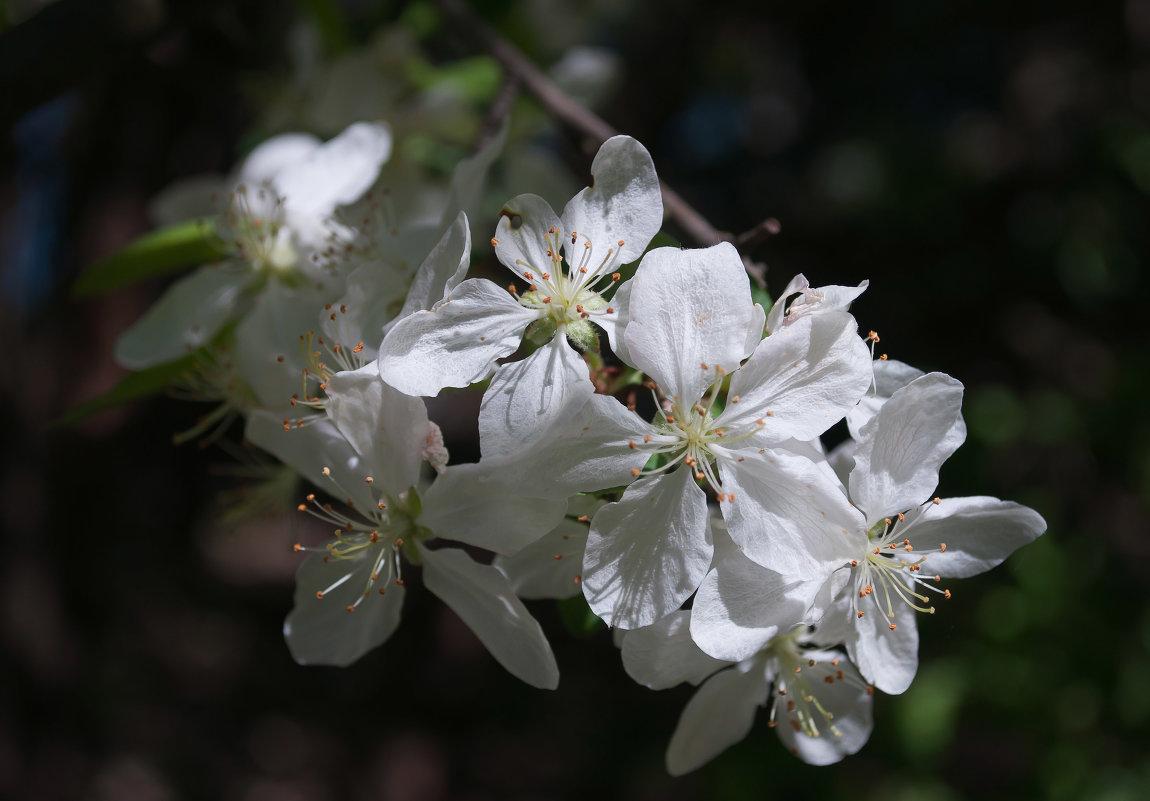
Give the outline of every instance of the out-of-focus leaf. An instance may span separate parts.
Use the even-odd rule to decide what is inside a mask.
[[[82,297],[107,292],[146,279],[217,261],[226,254],[223,243],[215,234],[211,224],[203,219],[176,224],[147,234],[115,253],[95,263],[79,277],[73,287],[73,297]]]
[[[62,427],[72,425],[98,412],[126,403],[159,394],[178,378],[194,368],[196,357],[194,353],[180,359],[143,370],[127,374],[109,391],[95,398],[82,402],[51,423],[49,427]]]
[[[306,15],[314,22],[322,37],[325,46],[329,54],[334,55],[341,53],[349,49],[352,43],[350,30],[339,3],[334,0],[297,0],[297,4]]]
[[[421,58],[410,58],[405,63],[406,75],[415,87],[422,90],[451,90],[464,99],[478,103],[487,102],[494,97],[502,78],[502,70],[495,60],[486,56],[473,56],[438,67]]]

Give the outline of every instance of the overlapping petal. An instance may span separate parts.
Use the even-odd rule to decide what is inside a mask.
[[[788,439],[809,440],[823,433],[842,417],[865,393],[871,382],[870,353],[857,333],[855,319],[842,311],[804,317],[761,341],[749,360],[732,376],[729,395],[739,401],[729,403],[718,419],[719,424],[736,430],[764,423],[755,441],[767,444]]]
[[[248,271],[227,262],[198,269],[174,283],[154,305],[117,341],[114,355],[117,363],[128,369],[140,370],[180,358],[209,343],[224,324],[234,317],[251,275]]]
[[[696,484],[689,469],[675,469],[670,474],[640,479],[630,486],[619,501],[605,506],[595,515],[588,538],[582,582],[589,605],[609,626],[630,629],[648,625],[678,609],[700,584],[710,565],[714,548],[707,523],[706,496]]]
[[[748,277],[736,250],[730,243],[722,243],[703,250],[654,249],[645,256],[632,282],[628,307],[629,321],[623,334],[629,358],[660,385],[667,396],[679,398],[684,405],[694,403],[715,380],[717,367],[728,372],[736,369],[745,355],[748,331],[759,312],[751,301]]]
[[[887,517],[912,508],[926,501],[937,486],[941,464],[963,443],[966,429],[959,425],[963,388],[960,382],[942,373],[932,373],[915,380],[894,394],[874,418],[863,427],[854,456],[855,465],[850,475],[850,497],[866,512],[868,528]]]
[[[400,321],[387,335],[380,350],[379,365],[380,375],[392,386],[407,394],[433,396],[446,387],[465,387],[490,375],[498,358],[509,356],[518,348],[524,329],[541,314],[520,305],[505,290],[485,279],[467,279],[462,282],[440,303],[430,310],[416,312]]]
[[[493,567],[476,563],[461,550],[450,548],[431,550],[420,544],[419,549],[423,563],[423,578],[428,590],[445,602],[467,625],[502,666],[514,675],[530,685],[544,689],[554,689],[558,686],[559,674],[553,653],[539,624],[515,595],[506,577]]]
[[[405,588],[396,584],[389,585],[381,596],[374,587],[364,596],[373,567],[372,559],[364,558],[354,561],[331,558],[319,553],[310,556],[302,563],[297,573],[294,607],[284,623],[284,636],[294,659],[301,665],[320,665],[347,666],[388,639],[399,625]],[[347,606],[355,607],[349,613]]]

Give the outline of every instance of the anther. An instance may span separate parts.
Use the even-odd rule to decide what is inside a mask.
[[[638,468],[632,468],[631,471],[631,475],[634,477],[638,477],[642,471]]]
[[[621,280],[622,277],[620,272],[614,272],[611,277],[613,282],[617,282]]]
[[[499,242],[499,240],[498,239],[493,237],[490,241],[493,247],[498,246]]]
[[[374,479],[372,476],[368,476],[363,480],[369,485],[374,483]]]
[[[589,519],[587,515],[579,515],[581,516],[577,517],[577,521],[582,522],[588,522]]]
[[[943,543],[940,543],[940,550],[941,552],[945,552],[947,550],[947,546],[945,542],[941,542]]]
[[[941,497],[936,497],[932,499],[932,503],[935,505],[939,505],[941,501]]]
[[[889,623],[889,628],[892,632],[896,630],[896,625],[895,623],[891,623],[890,625]]]
[[[322,600],[324,596],[324,594],[322,590],[320,590],[316,592],[315,596],[317,600]]]

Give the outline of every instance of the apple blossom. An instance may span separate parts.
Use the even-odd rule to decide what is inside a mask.
[[[269,140],[251,153],[229,191],[230,201],[216,232],[230,248],[233,256],[215,265],[206,265],[176,282],[116,344],[116,361],[130,369],[140,369],[176,359],[207,344],[226,323],[243,315],[247,305],[268,302],[263,290],[280,283],[315,296],[317,306],[339,293],[340,278],[313,262],[330,233],[334,208],[357,199],[371,185],[391,150],[390,129],[379,123],[356,123],[326,144],[304,134],[289,134]]]
[[[871,713],[873,690],[840,651],[823,648],[820,632],[801,627],[771,638],[757,653],[735,663],[712,658],[699,649],[689,637],[691,611],[678,611],[649,627],[627,632],[623,635],[622,652],[625,669],[638,682],[653,689],[669,688],[685,681],[700,687],[686,705],[665,755],[668,772],[676,776],[695,770],[746,736],[751,729],[757,709],[770,703],[769,724],[792,753],[812,765],[832,764],[863,748],[873,727]]]
[[[558,669],[542,631],[497,568],[476,562],[460,549],[438,547],[445,538],[509,554],[549,531],[562,519],[565,502],[519,497],[514,500],[515,515],[508,515],[510,492],[493,493],[491,483],[476,480],[485,471],[475,464],[449,468],[428,487],[420,481],[421,464],[437,448],[436,427],[428,421],[422,399],[401,394],[379,380],[374,363],[360,370],[337,374],[328,383],[327,418],[301,427],[285,425],[268,411],[253,412],[247,430],[247,437],[338,498],[344,498],[345,512],[311,494],[300,508],[335,526],[335,538],[322,548],[296,547],[312,553],[299,568],[295,607],[285,622],[285,637],[296,661],[307,664],[347,665],[388,638],[398,624],[404,588],[403,562],[422,564],[425,584],[467,623],[498,661],[516,676],[535,686],[553,688],[558,682]]]

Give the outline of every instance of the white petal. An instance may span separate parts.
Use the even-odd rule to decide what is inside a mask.
[[[861,431],[849,485],[851,498],[866,512],[869,527],[886,517],[912,508],[927,500],[936,487],[941,464],[963,443],[965,430],[959,426],[963,388],[960,382],[942,373],[932,373],[915,380],[894,394],[881,410]]]
[[[655,690],[671,688],[685,681],[696,685],[731,663],[706,655],[691,639],[691,611],[680,610],[647,627],[625,632],[622,645],[622,659],[625,670],[638,683]]]
[[[1037,512],[1025,506],[991,497],[976,496],[959,498],[942,499],[939,504],[926,503],[917,516],[908,515],[907,535],[916,551],[933,550],[945,543],[947,551],[929,554],[924,565],[925,572],[951,578],[964,578],[984,572],[998,565],[1018,548],[1029,543],[1046,531],[1046,522]]]
[[[257,297],[235,330],[234,359],[238,374],[254,393],[260,406],[283,416],[298,417],[303,410],[292,406],[291,397],[303,395],[302,358],[299,335],[314,329],[317,312],[327,299],[309,286],[293,288],[273,280]],[[309,388],[313,393],[316,387],[313,381]]]
[[[439,241],[422,262],[412,282],[402,307],[394,320],[381,327],[385,334],[398,321],[417,311],[430,309],[441,300],[446,299],[449,294],[464,279],[470,263],[471,238],[468,220],[464,212],[460,212],[456,219],[447,229]]]
[[[527,282],[539,280],[543,273],[556,273],[560,269],[559,256],[548,243],[561,238],[561,222],[545,199],[533,194],[522,194],[507,202],[502,209],[494,238],[496,255],[503,264]],[[550,235],[552,229],[560,233]],[[528,279],[527,272],[534,276]]]
[[[766,315],[761,305],[755,302],[753,312],[750,320],[747,325],[746,338],[742,355],[740,362],[746,359],[752,354],[764,337],[764,331]]]
[[[847,486],[850,473],[854,466],[854,454],[857,444],[854,440],[848,439],[841,443],[825,457],[828,463],[843,486]]]
[[[800,273],[793,277],[774,302],[766,320],[766,330],[773,335],[782,325],[787,303],[790,297],[809,288],[809,283],[804,275]]]
[[[364,478],[368,473],[361,457],[333,424],[325,419],[300,428],[294,427],[285,430],[282,418],[266,411],[254,411],[249,417],[245,433],[246,439],[275,456],[317,487],[342,501],[349,498],[360,508],[373,508],[377,502]],[[323,467],[329,468],[331,476],[324,476]]]
[[[678,609],[697,588],[705,576],[711,561],[713,546],[707,522],[706,496],[696,484],[689,469],[677,468],[669,474],[639,480],[629,487],[618,502],[607,505],[596,514],[588,538],[582,582],[585,595],[592,610],[610,626],[631,629],[648,625]]]
[[[697,250],[681,250],[677,248],[656,248],[644,257],[632,282],[628,312],[629,321],[623,335],[630,358],[659,384],[668,396],[676,396],[685,404],[693,404],[716,379],[716,367],[731,372],[737,368],[744,355],[748,329],[758,313],[751,299],[748,277],[738,253],[730,243],[721,243],[710,248]]]
[[[890,611],[893,616],[887,612],[886,592],[877,585],[873,594],[874,602],[859,605],[864,614],[860,620],[847,609],[847,615],[854,617],[853,637],[848,637],[845,644],[852,660],[858,667],[862,675],[875,686],[889,694],[901,694],[909,687],[917,671],[918,661],[918,640],[916,612],[896,597],[890,589]],[[889,629],[893,622],[895,630]]]
[[[749,658],[759,651],[774,637],[805,621],[805,613],[820,584],[785,579],[780,575],[764,568],[736,551],[717,563],[702,583],[692,605],[691,636],[704,652],[719,659],[734,662]]]
[[[865,393],[871,382],[870,354],[861,338],[857,336],[855,319],[842,311],[803,318],[764,339],[747,362],[732,376],[729,395],[739,397],[738,404],[728,404],[717,423],[731,429],[742,429],[764,424],[756,440],[767,443],[790,439],[809,440],[824,432],[845,415]]]
[[[524,329],[541,315],[520,305],[503,289],[487,279],[467,279],[455,288],[445,300],[429,311],[419,311],[403,319],[392,328],[380,348],[379,374],[392,386],[407,394],[433,396],[446,387],[465,387],[490,375],[495,368],[497,359],[510,355],[519,347]]]
[[[516,483],[530,494],[566,498],[578,492],[588,492],[630,483],[634,478],[633,471],[642,469],[656,443],[645,444],[644,437],[652,432],[651,426],[612,397],[594,393],[568,422],[550,428],[539,442],[523,452],[504,459],[508,480]]]
[[[611,305],[617,310],[614,319],[604,319],[607,315],[602,315],[596,318],[596,323],[601,326],[608,336],[609,343],[612,350],[618,358],[628,365],[635,366],[625,344],[623,334],[630,319],[630,299],[633,286],[633,279],[628,279],[618,286],[611,300]]]
[[[363,195],[377,180],[380,168],[390,155],[392,142],[390,129],[382,123],[357,122],[351,125],[337,136],[299,159],[286,164],[275,175],[273,184],[285,202],[285,206],[294,215],[328,215],[338,206],[351,203]]]
[[[231,185],[220,175],[195,175],[178,181],[166,187],[151,199],[148,204],[148,217],[157,226],[166,226],[194,219],[211,217],[218,212],[227,195],[231,190]]]
[[[568,235],[564,248],[571,248],[570,233],[577,232],[578,240],[574,247],[574,255],[568,249],[568,262],[574,264],[583,258],[583,242],[592,242],[590,263],[597,266],[605,259],[607,250],[618,250],[617,264],[627,264],[638,258],[662,226],[663,212],[660,186],[650,154],[639,142],[629,136],[614,136],[602,144],[591,166],[592,182],[568,202],[562,214],[563,231]]]
[[[115,344],[115,361],[130,370],[140,370],[180,358],[209,343],[222,326],[237,313],[237,307],[245,287],[252,277],[252,273],[235,265],[223,263],[201,268],[175,282],[164,294]]]
[[[588,532],[588,525],[569,518],[562,521],[550,532],[511,556],[498,556],[493,563],[508,579],[517,596],[526,599],[545,598],[564,599],[581,593],[580,580]]]
[[[473,562],[462,550],[447,548],[432,551],[420,544],[419,551],[423,560],[423,578],[428,589],[442,600],[464,621],[501,665],[518,678],[535,687],[552,690],[558,686],[559,671],[550,647],[541,628],[512,590],[506,578],[493,567]]]
[[[745,662],[718,673],[701,686],[686,705],[669,745],[666,757],[668,773],[678,776],[697,769],[730,746],[742,740],[751,729],[757,709],[766,702],[769,685],[761,665],[757,660]]]
[[[851,437],[858,439],[863,426],[874,417],[894,392],[926,374],[920,370],[897,360],[889,360],[877,359],[872,362],[874,381],[871,388],[858,405],[848,411],[846,418]]]
[[[319,329],[329,346],[336,345],[348,350],[360,347],[359,359],[375,361],[386,330],[396,321],[406,299],[407,273],[388,262],[374,260],[361,263],[348,275],[344,294],[321,311],[319,318]]]
[[[272,182],[276,175],[291,165],[305,159],[321,146],[321,140],[309,134],[299,133],[287,133],[269,139],[254,148],[244,161],[237,176],[236,183],[257,186]]]
[[[326,559],[324,554],[311,554],[297,572],[294,608],[284,622],[285,639],[295,661],[302,665],[320,665],[347,666],[389,638],[400,622],[404,593],[404,586],[392,584],[386,587],[382,596],[374,586],[365,594],[373,563],[367,558],[354,561]],[[316,593],[338,584],[319,599]],[[350,613],[346,607],[358,604]]]
[[[497,368],[483,397],[479,418],[479,431],[484,459],[507,456],[533,446],[556,423],[570,418],[595,393],[586,362],[568,343],[561,331],[550,341],[523,360],[502,365]]]
[[[837,652],[832,651],[817,655],[820,662],[815,666],[804,666],[802,675],[808,681],[811,692],[821,707],[834,717],[826,721],[813,703],[805,703],[793,693],[786,696],[774,696],[776,731],[784,745],[803,761],[813,765],[829,765],[859,751],[866,744],[873,728],[872,708],[873,698],[855,667]],[[804,731],[797,731],[791,720],[798,722],[796,711],[802,703],[818,725],[819,737],[811,736]],[[787,706],[790,700],[796,701],[796,708],[788,712]],[[828,664],[831,659],[839,659],[838,665],[833,667]],[[844,678],[838,679],[840,670]]]
[[[363,457],[365,469],[369,470],[379,489],[394,497],[411,487],[418,485],[424,449],[433,434],[422,398],[409,396],[384,384],[374,363],[357,370],[337,373],[327,381],[326,388],[329,399],[326,408],[329,417],[344,436]]]
[[[719,470],[726,499],[720,505],[731,536],[748,558],[789,578],[822,582],[835,569],[863,550],[862,515],[850,505],[840,485],[826,463],[816,463],[802,456],[778,448],[764,453],[746,452],[742,462],[727,458],[720,459]]]
[[[437,536],[469,544],[502,554],[514,554],[550,531],[562,520],[567,505],[565,499],[535,497],[524,493],[509,480],[501,462],[451,465],[422,496],[422,510],[418,523],[432,530]]]

